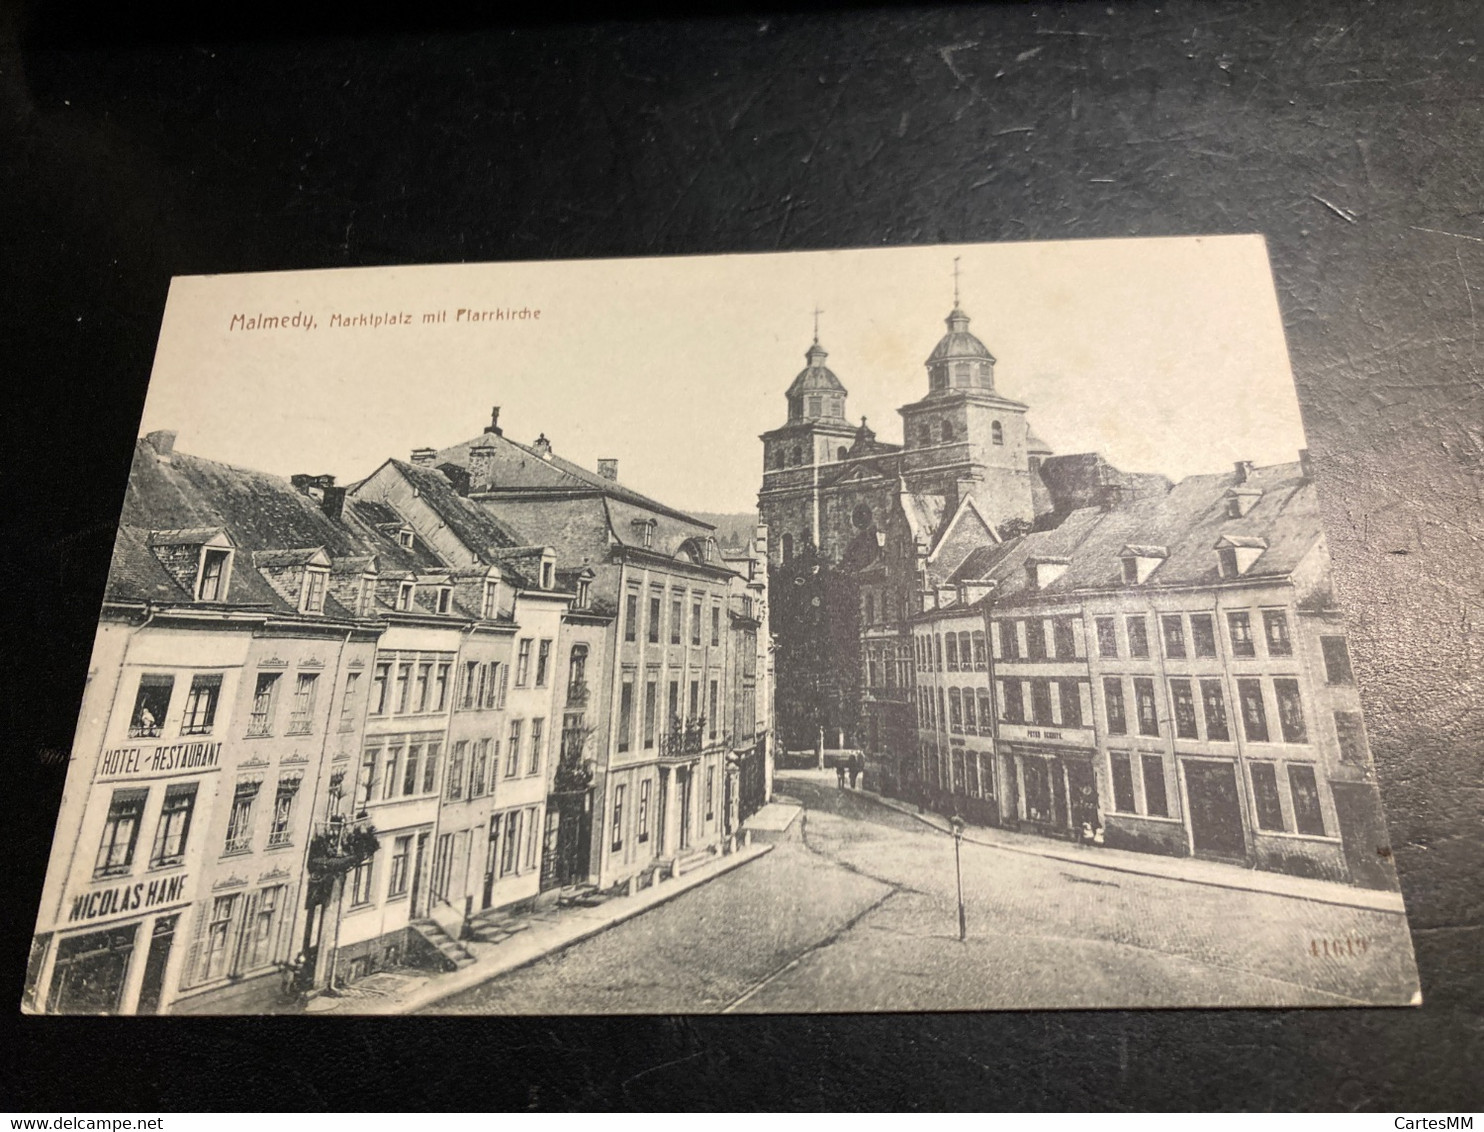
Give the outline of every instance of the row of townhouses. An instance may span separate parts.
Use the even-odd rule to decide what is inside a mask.
[[[865,749],[875,786],[969,820],[1103,846],[1212,859],[1373,886],[1394,887],[1378,795],[1306,454],[1297,463],[1170,479],[1121,472],[1097,454],[1054,455],[1029,426],[1026,406],[996,390],[994,359],[956,305],[926,363],[927,391],[902,409],[903,443],[888,443],[845,419],[846,390],[816,339],[787,394],[788,421],[765,435],[760,509],[771,535],[770,561],[780,608],[794,592],[809,595],[814,617],[778,616],[779,734],[785,746],[852,745]],[[790,700],[789,686],[824,692]],[[836,643],[827,660],[818,646],[824,637]]]
[[[71,1013],[250,1012],[273,1007],[291,974],[298,989],[325,989],[400,964],[446,967],[469,961],[460,939],[548,898],[648,886],[736,846],[740,824],[771,791],[771,685],[765,531],[740,548],[718,547],[713,527],[620,485],[614,460],[591,472],[555,455],[545,437],[528,446],[504,437],[496,412],[479,437],[444,450],[421,449],[347,488],[317,474],[280,478],[178,452],[172,432],[156,432],[138,442],[83,702],[26,981],[28,1010]]]

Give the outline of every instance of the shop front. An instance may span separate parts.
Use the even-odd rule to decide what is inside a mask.
[[[1006,743],[1005,747],[1015,779],[1014,802],[1015,816],[1021,825],[1044,835],[1096,843],[1101,841],[1101,818],[1092,749],[1013,743]]]

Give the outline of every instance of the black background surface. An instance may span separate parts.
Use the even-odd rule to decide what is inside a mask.
[[[130,10],[101,23],[57,5],[0,8],[0,362],[5,376],[4,781],[3,1107],[37,1111],[304,1108],[1280,1108],[1439,1109],[1480,1106],[1484,1061],[1479,658],[1484,278],[1484,126],[1477,0],[1328,9],[1280,2],[744,11],[682,22],[631,4],[622,23],[523,9],[504,25],[426,6],[373,26],[351,11],[313,16],[242,6],[168,27]],[[1420,1010],[1178,1012],[765,1018],[427,1019],[60,1019],[13,1016],[112,539],[169,278],[174,274],[405,263],[787,250],[867,245],[1246,232],[1266,233],[1427,1000]]]

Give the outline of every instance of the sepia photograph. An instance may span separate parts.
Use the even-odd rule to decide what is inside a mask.
[[[124,498],[26,973],[23,1010],[35,1014],[705,1014],[1420,1005],[1419,980],[1319,507],[1327,482],[1310,460],[1265,239],[1255,234],[184,276],[172,282]]]

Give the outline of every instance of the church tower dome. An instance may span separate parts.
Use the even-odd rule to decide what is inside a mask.
[[[786,392],[789,423],[819,421],[844,422],[845,403],[847,390],[834,372],[825,365],[827,351],[820,345],[817,335],[806,353],[806,366],[796,377]]]
[[[942,337],[925,362],[928,371],[930,394],[964,389],[994,393],[994,357],[980,339],[969,330],[970,317],[956,304],[946,319],[947,333]]]

